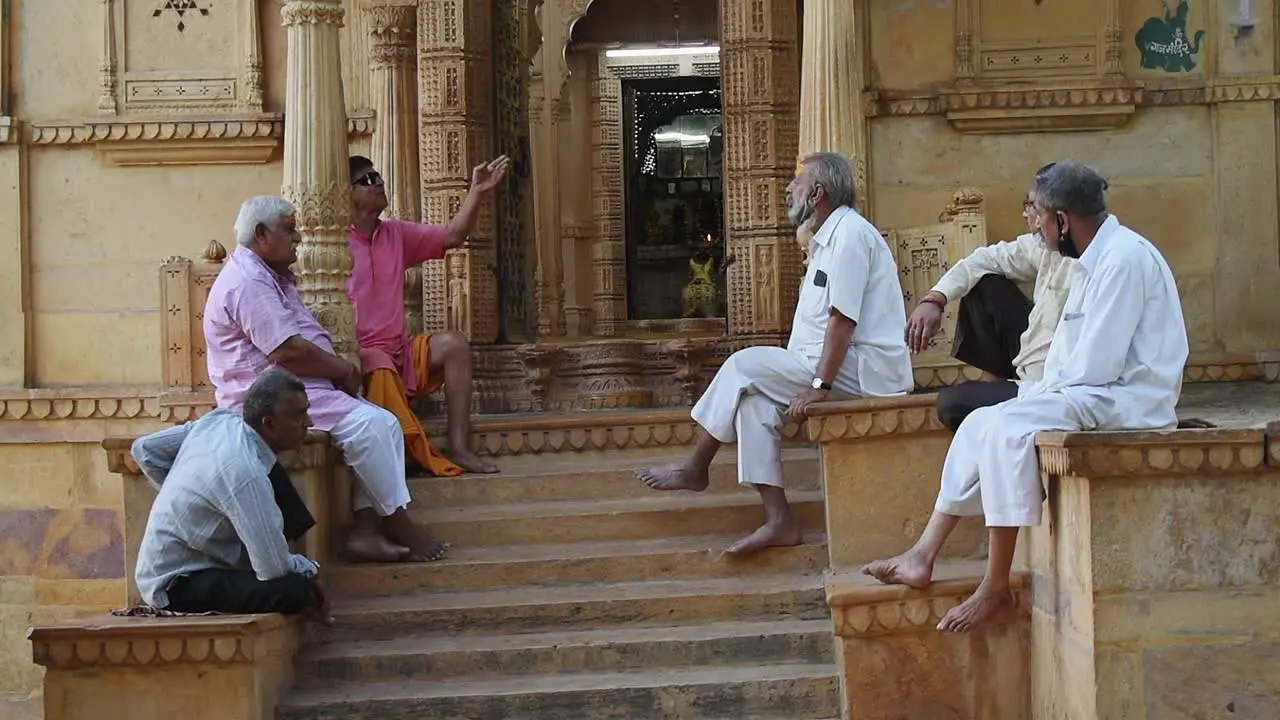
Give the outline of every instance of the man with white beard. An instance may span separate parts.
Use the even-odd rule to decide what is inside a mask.
[[[896,263],[880,232],[854,210],[853,166],[846,157],[833,153],[816,153],[805,158],[787,190],[788,217],[798,227],[806,223],[814,232],[787,348],[760,346],[743,349],[728,357],[691,413],[701,430],[692,453],[682,464],[637,470],[638,477],[651,489],[702,491],[708,486],[710,464],[722,444],[738,443],[738,483],[756,487],[765,508],[765,522],[759,529],[725,549],[727,554],[744,554],[770,547],[800,545],[803,533],[792,517],[783,487],[780,432],[787,419],[802,421],[810,405],[833,397],[850,398],[904,395],[914,387],[912,369],[905,339],[906,314]]]

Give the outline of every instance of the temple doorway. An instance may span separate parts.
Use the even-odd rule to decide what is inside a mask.
[[[720,318],[725,316],[725,261],[723,223],[723,125],[719,77],[679,76],[622,79],[624,199],[628,319],[633,320],[666,320],[684,318]]]

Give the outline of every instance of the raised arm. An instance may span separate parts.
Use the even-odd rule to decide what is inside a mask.
[[[473,170],[470,190],[458,211],[451,220],[447,227],[445,242],[445,249],[454,249],[462,246],[472,231],[477,220],[480,206],[486,195],[496,187],[505,176],[510,160],[505,156],[501,156],[489,162],[475,166]]]

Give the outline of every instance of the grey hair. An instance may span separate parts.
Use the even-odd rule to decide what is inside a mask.
[[[1038,203],[1049,212],[1062,212],[1075,217],[1096,217],[1106,212],[1105,196],[1108,184],[1105,178],[1093,168],[1072,160],[1066,160],[1054,164],[1050,169],[1036,177],[1033,188]]]
[[[306,388],[304,384],[296,375],[279,368],[273,368],[260,375],[252,384],[246,394],[243,405],[243,420],[256,430],[261,428],[264,418],[273,415],[279,408],[281,401],[287,394],[300,392],[305,394]]]
[[[294,206],[282,197],[269,195],[249,197],[242,205],[234,226],[235,237],[238,244],[246,247],[252,244],[257,228],[263,224],[275,230],[284,218],[297,214]]]
[[[816,152],[802,158],[802,164],[811,168],[811,176],[814,182],[823,186],[832,205],[853,207],[855,203],[854,167],[851,161],[842,154],[831,152]]]

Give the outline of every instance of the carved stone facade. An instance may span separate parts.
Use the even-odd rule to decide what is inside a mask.
[[[378,0],[365,8],[364,19],[370,33],[369,55],[371,96],[377,121],[373,135],[370,158],[383,176],[389,201],[385,216],[417,222],[421,219],[418,136],[417,67],[416,58],[417,0]],[[421,266],[406,269],[404,282],[406,329],[411,336],[422,332],[423,287]]]
[[[591,131],[592,183],[592,204],[595,215],[595,241],[592,248],[592,261],[594,281],[594,334],[601,336],[615,336],[623,331],[627,317],[626,280],[626,252],[624,240],[621,98],[621,81],[610,70],[601,56],[598,62],[591,66],[591,102],[594,114]]]
[[[336,352],[352,358],[357,352],[353,308],[346,289],[353,265],[347,247],[350,206],[350,187],[347,166],[347,132],[341,120],[345,115],[341,78],[339,33],[345,13],[341,0],[286,0],[281,12],[291,55],[299,60],[290,64],[286,82],[286,105],[293,115],[285,124],[285,147],[282,195],[295,205],[302,242],[298,252],[297,270],[299,291],[309,310],[330,335]]]
[[[534,260],[530,226],[536,214],[531,211],[530,195],[539,193],[538,182],[532,176],[530,158],[530,136],[535,118],[533,107],[539,102],[530,94],[538,89],[535,81],[531,79],[528,40],[532,20],[528,0],[494,3],[494,10],[495,154],[507,155],[513,163],[504,182],[495,192],[493,201],[496,213],[498,294],[501,335],[508,343],[532,339],[538,322],[537,309],[540,299],[539,286],[533,286]]]
[[[799,90],[796,4],[790,0],[750,0],[721,3],[721,69],[725,143],[725,196],[727,253],[736,259],[728,268],[729,332],[779,342],[788,329],[802,272],[801,255],[785,210],[785,189],[794,175],[797,150]]]
[[[493,158],[493,69],[491,4],[485,0],[422,0],[419,7],[419,80],[422,186],[425,219],[444,223],[455,214],[469,190],[472,167]],[[445,262],[428,262],[424,276],[424,328],[428,330],[457,330],[467,335],[474,344],[493,343],[498,337],[498,319],[495,230],[492,202],[483,204],[476,227],[465,249],[451,251]]]

